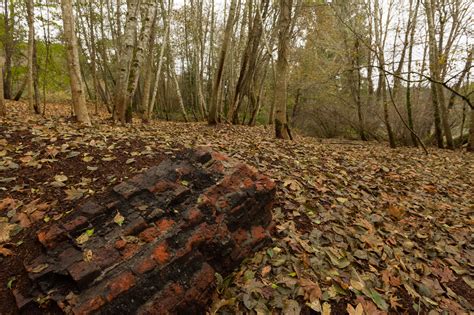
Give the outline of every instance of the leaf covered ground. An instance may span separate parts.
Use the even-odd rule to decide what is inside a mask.
[[[35,248],[29,241],[34,230],[68,214],[76,203],[91,195],[96,194],[185,147],[207,145],[254,166],[274,179],[278,185],[277,201],[274,209],[275,231],[273,244],[244,261],[240,269],[227,278],[217,277],[217,287],[209,313],[228,313],[343,314],[379,314],[390,313],[439,314],[443,312],[460,314],[474,312],[474,154],[432,149],[427,157],[421,150],[410,148],[389,149],[385,144],[331,140],[323,141],[299,136],[292,142],[273,139],[271,128],[222,125],[210,128],[204,123],[153,122],[145,126],[138,122],[130,127],[113,126],[105,113],[96,115],[94,127],[80,128],[68,119],[68,110],[66,106],[48,105],[50,114],[45,118],[29,114],[23,103],[8,103],[9,117],[0,122],[0,305],[0,313],[14,313],[15,304],[10,290],[28,283],[22,270],[22,262],[35,255]]]

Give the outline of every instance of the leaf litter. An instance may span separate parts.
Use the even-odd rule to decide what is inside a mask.
[[[273,139],[272,128],[221,125],[212,128],[203,123],[152,122],[146,126],[136,122],[131,127],[113,126],[105,120],[106,114],[98,115],[93,128],[81,129],[63,118],[67,113],[58,106],[48,118],[28,116],[26,106],[14,104],[10,118],[2,122],[0,131],[8,136],[0,141],[0,233],[3,243],[9,243],[20,226],[19,214],[24,206],[39,198],[47,204],[55,201],[46,197],[46,189],[55,189],[59,202],[42,213],[50,218],[62,216],[85,197],[98,193],[125,178],[109,171],[110,164],[118,165],[131,175],[152,164],[160,152],[171,155],[183,148],[205,144],[253,166],[275,179],[278,186],[277,197],[273,215],[276,225],[272,245],[245,260],[239,269],[226,279],[222,279],[208,312],[213,314],[226,312],[308,314],[314,311],[325,314],[443,313],[473,313],[474,236],[474,158],[472,154],[431,149],[429,157],[412,148],[389,149],[384,144],[360,142],[355,146],[299,136],[292,142]],[[28,181],[21,175],[23,170],[38,174],[34,181]],[[84,233],[78,243],[86,244],[93,233]],[[70,166],[83,169],[81,177],[70,171]],[[121,214],[117,213],[115,223],[122,224]],[[40,220],[30,228],[50,223]],[[46,187],[43,183],[64,183]],[[83,258],[92,260],[92,252]],[[54,173],[43,171],[53,167]]]

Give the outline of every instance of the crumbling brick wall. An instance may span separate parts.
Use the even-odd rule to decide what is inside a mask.
[[[166,160],[139,175],[112,188],[108,194],[99,200],[90,199],[61,222],[54,223],[38,231],[37,236],[44,249],[44,253],[32,261],[24,263],[33,284],[28,292],[14,292],[19,309],[45,296],[55,301],[64,312],[78,314],[143,314],[198,313],[206,306],[213,288],[215,272],[226,275],[237,266],[246,256],[262,247],[270,240],[271,210],[275,194],[274,182],[245,164],[239,164],[225,156],[205,148],[183,151],[177,158]]]

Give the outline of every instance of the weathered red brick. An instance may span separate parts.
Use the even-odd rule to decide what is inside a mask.
[[[151,242],[160,236],[163,233],[156,227],[149,227],[140,233],[138,237],[142,240],[146,242]]]
[[[144,257],[136,262],[133,268],[133,271],[136,273],[141,274],[145,273],[154,269],[157,265],[155,261],[152,257],[147,257],[149,256],[145,257]]]
[[[182,165],[178,167],[175,170],[179,177],[181,178],[181,177],[192,173],[193,169],[188,165]]]
[[[192,155],[198,162],[203,164],[206,163],[212,159],[212,150],[210,147],[204,146],[200,146],[195,149]]]
[[[232,234],[233,239],[239,244],[244,242],[248,239],[249,235],[248,236],[248,231],[241,228],[240,228],[233,233]]]
[[[184,186],[180,185],[176,185],[172,191],[172,198],[171,202],[175,203],[180,202],[180,200],[184,198],[190,193],[190,189]]]
[[[257,192],[266,191],[272,191],[275,189],[276,185],[274,181],[267,177],[261,176],[260,176],[258,180],[255,183]]]
[[[75,313],[124,313],[165,314],[185,312],[200,313],[208,301],[214,282],[214,269],[206,263],[210,261],[224,276],[251,252],[259,248],[270,236],[272,202],[275,192],[275,184],[266,177],[258,174],[253,168],[237,164],[224,155],[205,150],[198,154],[188,151],[177,155],[177,160],[168,160],[121,184],[99,201],[87,201],[73,217],[66,217],[59,226],[64,232],[53,233],[57,227],[44,229],[38,237],[45,243],[49,240],[55,243],[30,265],[50,264],[40,273],[34,273],[32,268],[27,270],[34,286],[33,297],[48,294],[38,281],[40,277],[71,274],[68,285],[77,287],[76,297],[67,300],[56,294],[55,299],[64,311],[71,304]],[[83,252],[77,249],[74,240],[89,225],[94,228],[94,235],[84,246]],[[125,218],[124,224],[120,226],[112,221],[118,210]],[[56,292],[62,292],[64,282],[51,281],[50,286]],[[92,260],[87,263],[83,254],[86,249],[92,251]],[[129,299],[133,300],[133,304],[121,303]],[[162,281],[172,281],[164,287]],[[96,276],[106,270],[102,277]]]
[[[169,284],[149,302],[141,307],[136,314],[143,315],[165,315],[173,314],[176,307],[178,305],[183,301],[184,289],[179,283],[173,282]]]
[[[63,268],[67,268],[74,263],[83,260],[83,253],[73,247],[70,247],[60,253],[58,257],[59,257],[59,262]]]
[[[215,271],[208,263],[204,263],[200,270],[195,273],[192,278],[190,282],[190,289],[186,291],[185,299],[190,302],[197,303],[195,302],[205,303],[207,299],[203,300],[201,298],[202,293],[214,283],[215,275]]]
[[[120,256],[119,252],[113,247],[109,245],[97,249],[93,251],[93,261],[101,268],[105,268],[111,265],[115,262],[119,260]]]
[[[161,180],[157,182],[156,182],[154,186],[149,189],[151,192],[156,193],[161,193],[166,191],[170,189],[170,188],[174,188],[174,183],[171,182],[167,180]]]
[[[226,155],[219,152],[213,151],[212,154],[211,153],[213,159],[217,161],[228,161],[229,159]]]
[[[101,296],[95,296],[73,308],[72,311],[75,315],[87,315],[92,313],[96,311],[106,303],[105,299]]]
[[[225,166],[223,162],[221,161],[216,161],[210,165],[209,170],[214,173],[223,174],[225,171]]]
[[[128,199],[141,190],[137,187],[127,182],[123,182],[113,187],[113,191],[114,191],[124,197],[124,198]]]
[[[127,244],[126,240],[120,239],[116,241],[114,246],[115,246],[116,249],[120,250],[124,248]]]
[[[266,231],[262,226],[253,226],[251,230],[252,237],[254,242],[257,241],[259,241],[263,239],[267,236]]]
[[[228,206],[229,208],[229,203],[227,199],[224,197],[222,197],[218,199],[215,204],[217,208],[220,211],[224,211]]]
[[[81,229],[87,226],[88,225],[88,221],[86,217],[82,216],[78,216],[73,219],[64,223],[63,224],[64,229],[69,232],[77,229]]]
[[[195,208],[192,208],[185,212],[184,217],[184,218],[187,222],[186,226],[192,226],[198,224],[203,219],[203,215],[201,211],[199,209]]]
[[[92,281],[95,277],[99,275],[100,271],[99,267],[93,262],[80,261],[73,264],[67,268],[67,270],[73,279],[73,280],[77,282],[79,286],[83,286]]]
[[[127,243],[123,249],[122,248],[121,254],[123,258],[123,259],[127,260],[134,256],[137,252],[139,252],[141,247],[139,244],[133,243]]]
[[[136,282],[135,276],[130,272],[126,272],[110,280],[108,287],[108,292],[106,296],[107,301],[111,301],[119,295],[124,292],[129,290],[131,287],[135,286]]]
[[[250,189],[254,187],[254,181],[250,178],[245,178],[243,182],[242,183],[241,187],[245,189]]]
[[[37,233],[37,237],[40,243],[44,246],[48,248],[53,248],[59,242],[65,239],[65,230],[56,223],[52,225],[45,228],[41,230]]]
[[[123,227],[122,230],[123,235],[127,236],[130,235],[134,235],[139,233],[145,229],[148,225],[144,219],[144,218],[140,216],[140,217],[134,219]]]
[[[85,216],[90,218],[98,215],[104,211],[106,209],[105,208],[96,202],[92,200],[90,200],[88,201],[80,207],[80,213],[84,214]]]
[[[173,226],[175,223],[175,221],[171,219],[164,218],[156,222],[156,227],[157,225],[158,231],[162,234],[163,234],[170,230]]]
[[[168,247],[166,241],[164,241],[157,245],[153,251],[153,257],[158,263],[163,264],[167,262],[169,260],[170,256],[169,252],[168,251]]]

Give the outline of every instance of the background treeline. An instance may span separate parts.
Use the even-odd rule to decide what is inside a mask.
[[[93,1],[71,0],[2,0],[0,34],[4,60],[3,75],[3,94],[6,99],[26,98],[35,112],[44,114],[48,102],[68,100],[72,88],[73,112],[81,121],[89,122],[89,112],[81,103],[81,97],[96,105],[95,110],[104,106],[116,121],[130,122],[133,116],[146,121],[153,118],[190,121],[203,120],[251,125],[281,123],[313,136],[371,140],[388,140],[391,146],[431,144],[449,148],[459,147],[465,143],[474,148],[474,121],[472,72],[474,5],[471,0],[339,0],[327,1],[279,0],[184,0],[174,3],[170,0],[101,0]]]

